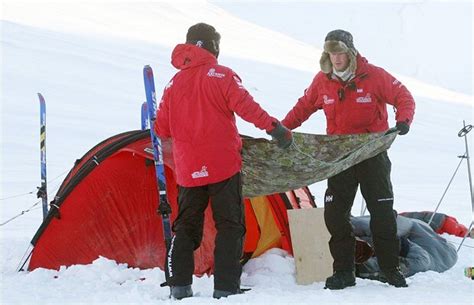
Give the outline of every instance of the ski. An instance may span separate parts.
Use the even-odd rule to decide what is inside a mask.
[[[146,65],[143,70],[145,89],[147,103],[148,117],[150,128],[150,133],[153,150],[156,177],[159,194],[158,212],[161,214],[162,218],[163,230],[167,253],[169,249],[172,237],[170,219],[169,215],[172,211],[167,199],[166,188],[166,182],[164,172],[164,165],[160,139],[155,135],[153,127],[156,116],[156,97],[153,72],[152,68],[148,65]]]
[[[145,102],[143,102],[141,106],[141,130],[146,130],[148,127],[149,123],[148,118],[147,107],[147,103]]]
[[[48,208],[47,203],[48,205],[47,190],[47,182],[46,159],[46,104],[43,96],[39,92],[38,94],[40,105],[40,161],[41,167],[41,186],[38,188],[37,197],[42,199],[43,219],[45,219],[48,212]]]

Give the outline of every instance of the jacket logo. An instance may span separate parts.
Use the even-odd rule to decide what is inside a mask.
[[[370,93],[367,93],[366,96],[362,97],[358,97],[356,100],[357,103],[370,103],[372,102],[371,95]]]
[[[398,86],[400,88],[403,86],[401,82],[396,79],[391,83],[395,86]]]
[[[329,105],[329,104],[333,104],[335,101],[334,99],[330,98],[326,95],[325,96],[324,94],[323,99],[324,104]]]
[[[329,203],[333,202],[333,195],[326,195],[325,198],[325,203]]]
[[[207,76],[211,77],[222,78],[226,77],[224,73],[220,73],[216,72],[214,68],[212,68],[208,71]]]
[[[172,80],[165,86],[165,90],[169,89],[173,84],[173,80]]]
[[[206,166],[202,166],[201,170],[199,171],[193,172],[191,175],[193,179],[203,178],[204,177],[208,177],[209,175],[208,171]]]
[[[358,88],[357,91],[357,93],[363,93],[363,89],[362,88]]]

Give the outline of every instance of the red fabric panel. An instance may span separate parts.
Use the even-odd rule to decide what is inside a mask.
[[[296,196],[299,198],[300,208],[312,208],[314,207],[312,198],[309,197],[309,195],[305,189],[307,187],[294,190]]]
[[[289,254],[293,255],[292,247],[291,238],[289,227],[289,223],[288,219],[286,206],[283,200],[279,194],[274,194],[272,195],[268,195],[268,198],[271,204],[272,208],[272,213],[275,219],[275,221],[279,228],[282,236],[281,239],[282,249],[286,250]]]
[[[295,191],[288,191],[285,193],[288,198],[289,201],[293,208],[293,209],[297,209],[299,208],[299,204],[298,199],[296,196]]]
[[[122,152],[110,157],[103,162],[78,184],[61,206],[60,211],[61,219],[53,219],[35,246],[29,265],[29,271],[39,267],[57,269],[62,265],[89,264],[100,255],[132,267],[147,268],[164,266],[165,250],[161,218],[156,211],[158,199],[156,187],[154,165],[145,166],[145,159],[139,155]],[[204,241],[196,254],[196,275],[212,271],[212,262],[214,225],[208,208],[206,220]],[[168,184],[173,212],[170,216],[173,221],[177,215],[176,186],[171,174]]]
[[[130,266],[145,268],[157,266],[164,258],[162,251],[156,251],[162,247],[157,236],[162,236],[162,230],[159,219],[155,211],[155,204],[157,200],[157,193],[152,182],[154,177],[153,166],[144,166],[145,159],[138,157],[130,157],[130,154],[121,153],[107,159],[103,162],[78,184],[61,206],[60,211],[61,219],[53,219],[37,243],[30,264],[30,269],[41,267],[57,269],[62,265],[85,264],[92,262],[99,255],[121,262],[127,262]]]
[[[99,151],[109,144],[110,144],[117,141],[130,135],[133,131],[129,132],[126,132],[116,135],[105,140],[98,144],[85,154],[81,159],[81,161],[74,165],[73,169],[68,173],[67,177],[66,177],[61,185],[60,190],[59,188],[58,193],[62,191],[62,187],[66,185],[71,178],[73,177],[86,161],[87,161]]]
[[[243,253],[253,253],[257,247],[260,236],[260,231],[258,222],[253,209],[251,203],[249,199],[244,199],[245,209],[245,214],[246,232],[244,244],[244,248]]]

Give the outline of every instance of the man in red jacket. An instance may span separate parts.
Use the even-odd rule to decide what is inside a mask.
[[[179,209],[177,218],[173,224],[174,235],[167,257],[166,267],[167,282],[171,287],[171,294],[176,300],[192,296],[191,284],[194,267],[193,251],[200,246],[203,231],[204,213],[210,199],[217,232],[215,243],[214,297],[218,298],[240,293],[241,259],[245,229],[241,174],[242,161],[241,156],[242,143],[237,129],[235,114],[271,135],[279,147],[286,148],[292,144],[292,136],[291,132],[261,108],[243,86],[240,77],[232,70],[217,63],[219,52],[220,35],[211,25],[199,23],[189,28],[186,38],[186,43],[177,45],[172,54],[172,63],[179,71],[166,86],[160,103],[154,128],[159,138],[171,138],[177,183],[179,187],[178,202]]]
[[[335,30],[328,33],[325,39],[324,50],[320,61],[321,71],[314,78],[311,84],[282,122],[283,126],[293,129],[299,126],[315,112],[322,109],[326,117],[327,133],[333,135],[385,132],[388,128],[387,104],[393,105],[396,110],[396,128],[401,136],[406,134],[413,120],[415,105],[413,97],[404,85],[383,69],[370,64],[354,47],[352,35],[347,31]],[[326,280],[326,289],[340,289],[355,285],[354,264],[354,253],[355,241],[350,219],[351,208],[359,185],[371,216],[370,226],[374,239],[374,244],[381,269],[389,284],[399,287],[406,287],[406,281],[399,268],[399,241],[397,234],[396,215],[393,210],[393,194],[390,176],[391,164],[386,151],[376,156],[360,163],[328,179],[328,188],[325,195],[325,223],[331,235],[329,243],[331,253],[334,259],[333,266],[334,274]]]

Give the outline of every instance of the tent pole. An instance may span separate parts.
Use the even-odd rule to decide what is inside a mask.
[[[474,217],[474,197],[472,185],[472,180],[470,163],[470,159],[468,146],[467,135],[471,130],[472,129],[472,125],[467,125],[467,127],[464,120],[463,122],[464,127],[458,134],[458,136],[461,137],[463,136],[465,141],[466,155],[467,162],[468,168],[468,172],[470,191],[471,199],[472,217]],[[472,227],[472,223],[473,219],[471,219],[471,225]]]
[[[459,252],[464,242],[467,237],[468,236],[470,235],[473,225],[474,221],[471,221],[471,223],[467,231],[460,244],[459,245],[458,249],[455,251]]]
[[[461,158],[461,159],[452,176],[440,199],[428,222],[428,225],[430,225],[441,204],[441,203],[449,188],[453,180],[456,175],[459,168],[466,155],[463,155],[458,157]]]
[[[472,129],[472,125],[466,125],[464,120],[463,119],[463,123],[464,127],[463,128],[458,134],[459,137],[464,137],[465,143],[466,152],[466,156],[468,168],[468,173],[470,190],[471,200],[472,216],[471,223],[467,232],[460,244],[457,250],[459,252],[460,249],[468,235],[470,235],[471,230],[473,226],[474,220],[474,197],[472,185],[472,178],[471,173],[470,160],[468,146],[467,135]]]

